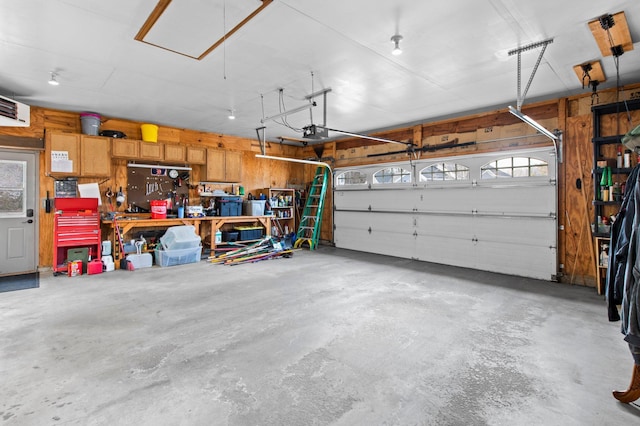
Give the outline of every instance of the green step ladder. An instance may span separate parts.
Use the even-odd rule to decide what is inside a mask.
[[[316,169],[315,176],[310,188],[306,203],[300,221],[297,233],[297,238],[294,244],[294,248],[300,248],[306,241],[310,250],[314,250],[317,246],[320,235],[320,231],[326,190],[330,180],[330,168],[321,166]]]

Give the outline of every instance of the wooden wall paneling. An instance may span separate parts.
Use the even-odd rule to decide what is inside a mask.
[[[54,217],[53,208],[50,213],[46,213],[42,204],[40,204],[39,217],[39,244],[38,249],[39,253],[38,264],[39,268],[49,267],[52,265],[53,255],[53,239]],[[39,196],[40,200],[45,199],[48,191],[51,199],[54,195],[54,179],[45,174],[46,166],[45,160],[46,154],[44,151],[39,154]]]
[[[593,196],[593,179],[591,174],[593,150],[591,140],[592,136],[591,115],[567,118],[567,129],[564,143],[566,147],[565,154],[565,174],[566,188],[564,196],[564,202],[565,210],[558,213],[566,216],[563,246],[565,262],[565,274],[564,281],[591,286],[595,286],[595,277],[591,263],[591,224],[593,216],[592,204],[587,202],[587,212],[584,208],[584,201],[580,198],[586,196],[587,200],[591,200]],[[578,162],[582,165],[583,175],[579,174]],[[577,179],[581,180],[581,191],[577,187]]]
[[[191,130],[185,129],[180,132],[180,143],[185,144],[190,144],[198,146],[202,145],[208,147],[216,147],[218,142],[218,135],[202,132]]]
[[[56,110],[44,110],[44,128],[48,131],[62,131],[76,133],[81,133],[81,123],[79,113],[75,113]]]
[[[137,140],[141,140],[142,136],[140,127],[140,123],[115,118],[105,117],[101,117],[100,131],[107,130],[118,131],[122,132],[126,135],[127,139]]]
[[[182,130],[176,128],[163,126],[159,126],[158,133],[158,140],[164,142],[177,143],[181,143],[181,138]]]

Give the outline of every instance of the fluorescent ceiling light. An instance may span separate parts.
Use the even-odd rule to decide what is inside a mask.
[[[532,127],[540,133],[551,139],[554,142],[559,139],[558,136],[548,130],[534,120],[512,106],[508,106],[509,112],[518,118]]]
[[[129,163],[128,162],[127,167],[141,168],[158,169],[165,169],[186,170],[192,170],[192,168],[190,167],[179,166],[161,165],[156,164],[156,165],[137,163]]]

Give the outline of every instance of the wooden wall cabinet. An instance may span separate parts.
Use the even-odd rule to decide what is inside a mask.
[[[111,142],[110,138],[95,136],[82,135],[80,146],[80,176],[111,177]]]
[[[216,149],[207,149],[206,180],[210,181],[231,182],[240,182],[242,178],[242,153],[237,151],[227,151]]]
[[[185,145],[175,144],[164,144],[164,161],[169,162],[175,162],[184,163],[186,159],[186,153],[187,151]]]
[[[46,142],[46,168],[47,172],[59,176],[78,176],[80,172],[80,134],[62,133],[47,133]],[[54,164],[52,166],[52,152],[61,152],[65,153],[68,158],[72,163],[71,171],[60,171],[61,169]]]
[[[194,165],[205,165],[207,162],[207,149],[203,147],[196,147],[189,146],[187,149],[187,163]]]
[[[115,158],[121,158],[134,159],[138,158],[139,154],[139,141],[135,140],[126,139],[118,138],[112,138],[112,156]]]
[[[142,160],[147,160],[164,161],[164,144],[156,142],[149,142],[139,141],[139,153],[138,158]]]
[[[67,176],[106,177],[110,177],[111,173],[111,143],[110,138],[103,137],[68,133],[47,133],[46,166],[47,172],[53,175],[62,177]],[[64,162],[55,164],[52,164],[52,152],[63,152],[71,163],[70,171],[64,168]]]

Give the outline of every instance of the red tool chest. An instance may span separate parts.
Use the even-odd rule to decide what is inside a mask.
[[[67,249],[88,247],[89,259],[101,259],[101,241],[100,220],[97,198],[55,198],[55,205],[53,262],[53,273],[67,272],[66,258],[67,260]]]

